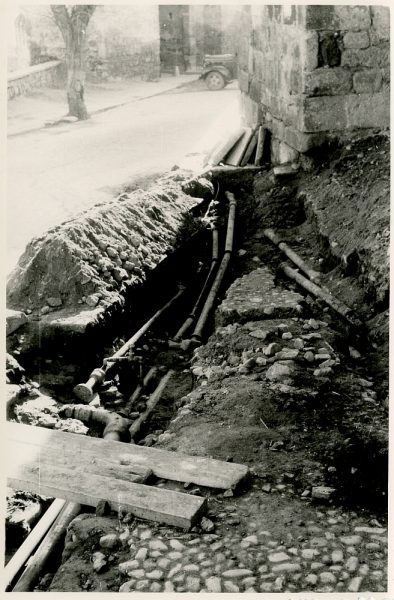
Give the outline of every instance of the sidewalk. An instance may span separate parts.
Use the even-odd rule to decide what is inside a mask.
[[[160,94],[173,89],[197,79],[197,74],[182,75],[177,77],[165,74],[156,82],[134,81],[125,81],[100,83],[96,84],[88,83],[86,87],[85,96],[88,112],[92,115],[135,101]],[[20,135],[31,131],[43,128],[47,121],[56,120],[67,114],[66,92],[62,89],[42,88],[27,96],[20,96],[8,102],[7,113],[7,136],[13,136]]]

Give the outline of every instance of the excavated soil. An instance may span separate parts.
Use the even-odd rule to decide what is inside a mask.
[[[95,516],[87,513],[76,519],[69,528],[60,569],[54,564],[36,589],[49,591],[256,592],[381,592],[387,589],[386,512],[387,508],[388,274],[389,187],[388,140],[378,135],[330,152],[329,159],[312,172],[281,180],[268,171],[255,176],[217,175],[221,193],[229,188],[238,199],[235,251],[225,285],[230,286],[225,299],[223,291],[208,340],[193,353],[189,370],[186,356],[161,358],[169,367],[178,363],[179,372],[163,399],[162,411],[141,443],[249,465],[252,476],[251,485],[237,493],[230,490],[224,493],[160,480],[157,485],[209,497],[209,521],[188,532],[137,520],[130,515]],[[353,327],[286,278],[279,268],[285,257],[263,234],[270,226],[316,270],[320,271],[322,283],[351,308],[363,326]],[[234,305],[251,302],[265,290],[247,288],[260,268],[264,271],[268,289],[277,293],[278,307],[272,295],[269,312],[243,314]],[[298,299],[285,312],[280,312],[282,296]],[[328,489],[325,501],[314,495],[315,488]]]

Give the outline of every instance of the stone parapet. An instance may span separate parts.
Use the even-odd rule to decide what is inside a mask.
[[[19,71],[11,72],[7,78],[7,96],[9,100],[21,95],[26,95],[35,89],[45,87],[61,87],[65,81],[65,67],[63,62],[55,60],[29,67]]]

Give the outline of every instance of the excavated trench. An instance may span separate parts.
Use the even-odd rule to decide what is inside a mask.
[[[293,322],[294,330],[287,338],[299,338],[307,329],[312,339],[318,323],[325,322],[324,340],[340,359],[340,375],[334,384],[325,373],[312,375],[303,370],[290,385],[299,392],[290,393],[283,389],[290,383],[278,381],[280,400],[270,399],[272,409],[259,418],[270,431],[270,445],[278,443],[275,428],[290,442],[293,435],[294,453],[305,451],[308,461],[318,459],[325,484],[337,490],[330,502],[384,513],[386,508],[387,472],[384,395],[373,392],[364,398],[366,405],[354,400],[352,382],[356,376],[365,382],[365,390],[375,389],[373,381],[374,367],[364,350],[368,345],[368,331],[360,325],[353,326],[285,276],[279,267],[285,258],[263,234],[265,228],[274,227],[302,257],[321,272],[324,283],[335,292],[339,290],[343,273],[305,207],[302,195],[293,181],[273,182],[268,172],[260,174],[258,186],[252,174],[242,176],[218,175],[214,184],[219,186],[216,208],[219,225],[219,249],[223,250],[228,207],[224,192],[229,189],[238,199],[234,244],[230,266],[220,287],[219,299],[241,278],[267,267],[274,277],[275,285],[289,293],[301,294],[302,323]],[[123,310],[117,312],[81,346],[62,340],[46,347],[46,354],[38,354],[36,348],[18,356],[28,379],[39,382],[40,392],[56,401],[35,412],[30,401],[28,411],[23,410],[23,399],[9,409],[8,419],[52,428],[63,420],[75,431],[98,437],[102,436],[103,426],[90,422],[86,412],[69,407],[78,402],[73,393],[74,385],[87,380],[93,368],[102,366],[104,358],[110,356],[184,285],[185,291],[181,298],[163,314],[137,343],[129,360],[119,363],[98,391],[101,407],[133,422],[146,410],[147,400],[164,374],[171,368],[174,372],[151,417],[146,420],[134,438],[136,443],[148,446],[157,444],[176,450],[177,426],[171,427],[189,395],[213,387],[212,398],[224,384],[221,377],[233,373],[229,354],[239,355],[240,379],[238,393],[242,398],[243,377],[251,373],[255,382],[264,380],[266,364],[262,347],[269,342],[278,344],[277,333],[268,330],[250,351],[242,335],[223,350],[217,328],[232,327],[237,320],[211,312],[204,330],[203,343],[209,340],[208,346],[172,344],[171,340],[188,315],[210,267],[211,241],[208,229],[201,227],[201,218],[207,210],[208,200],[203,202],[184,228],[184,233],[175,251],[154,270],[143,286],[126,296]],[[374,309],[347,272],[348,284],[353,286],[357,302],[355,315],[362,319]],[[243,455],[235,440],[230,459],[225,444],[215,457],[253,464],[246,451]],[[130,403],[133,392],[149,370],[154,367],[158,370],[137,399]],[[308,483],[301,468],[296,477],[295,489],[301,493]],[[10,352],[23,345],[23,330],[12,338]],[[361,425],[356,424],[349,414],[353,400],[361,416]],[[60,553],[47,567],[47,572],[54,573],[60,561]],[[238,321],[241,328],[256,320],[252,314]],[[320,401],[312,407],[310,401],[310,388]],[[252,438],[251,443],[266,445],[268,439]],[[210,364],[217,372],[206,377],[204,371]],[[279,314],[274,329],[287,317]],[[201,416],[203,426],[204,410],[196,409],[197,417]],[[156,481],[156,485],[168,486],[168,482]],[[130,441],[126,430],[123,441]],[[251,418],[256,417],[251,404]]]

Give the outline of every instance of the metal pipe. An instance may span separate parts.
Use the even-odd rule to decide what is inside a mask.
[[[224,255],[212,286],[205,303],[192,336],[195,341],[199,341],[208,316],[215,302],[216,296],[221,284],[230,259],[233,248],[234,229],[236,205],[237,202],[234,196],[231,192],[226,192],[226,196],[228,199],[230,204],[226,238]]]
[[[184,292],[185,288],[182,286],[175,295],[146,322],[120,349],[112,355],[111,360],[107,360],[106,364],[100,369],[95,369],[91,374],[87,382],[76,385],[73,390],[75,395],[83,402],[87,404],[92,400],[94,394],[93,389],[96,385],[97,382],[102,383],[106,374],[112,369],[118,358],[129,352],[138,341],[148,330],[155,321],[169,308],[175,303]]]
[[[361,322],[351,317],[352,309],[333,296],[330,292],[323,289],[307,279],[296,270],[285,264],[281,265],[282,271],[290,278],[297,282],[301,286],[316,297],[321,299],[329,306],[345,319],[352,325],[360,326]]]
[[[13,580],[47,532],[54,522],[65,505],[66,501],[62,499],[55,499],[48,509],[10,560],[4,568],[5,584],[5,589],[11,584]]]
[[[81,510],[81,505],[73,502],[68,502],[60,511],[56,520],[43,539],[35,553],[31,558],[28,565],[12,590],[14,592],[28,592],[37,580],[40,574],[44,568],[50,556],[62,539],[65,530],[73,519],[78,515]]]
[[[173,336],[173,341],[179,341],[192,324],[194,323],[207,290],[217,266],[219,253],[218,240],[218,230],[215,223],[212,229],[212,254],[211,265],[203,286],[197,300],[192,309],[189,315],[174,337]]]
[[[115,441],[123,441],[127,436],[128,428],[131,422],[130,420],[116,413],[108,411],[105,409],[97,409],[91,406],[69,405],[64,408],[64,415],[69,418],[72,417],[80,420],[86,423],[94,422],[105,426],[103,434],[103,438]]]
[[[264,235],[280,249],[285,255],[305,273],[311,281],[317,284],[320,282],[320,273],[310,268],[301,257],[284,242],[281,241],[279,236],[275,233],[273,229],[264,229]]]
[[[140,430],[142,425],[148,418],[151,414],[155,408],[160,399],[167,384],[169,380],[174,373],[174,370],[169,370],[160,381],[158,385],[155,390],[150,397],[147,402],[145,411],[136,419],[130,427],[129,430],[131,441],[133,444],[133,439]]]
[[[127,403],[126,410],[130,410],[133,404],[135,403],[142,391],[155,376],[158,372],[158,367],[154,366],[149,369],[142,382],[142,383],[138,384],[133,393],[130,397]]]

